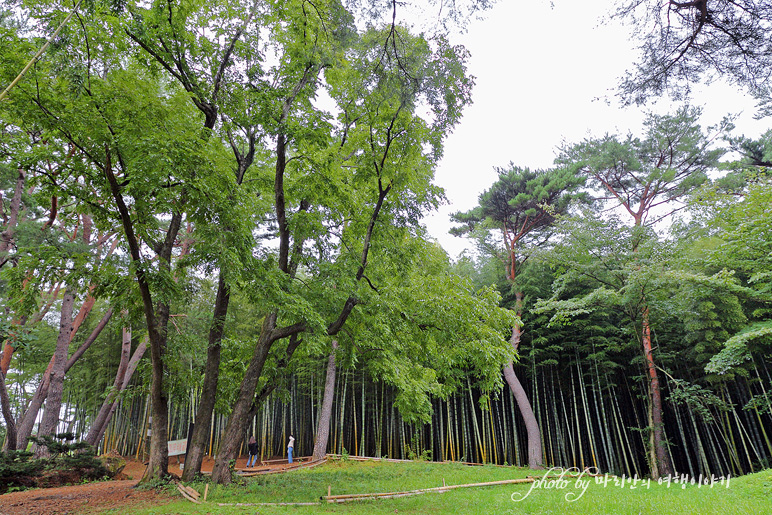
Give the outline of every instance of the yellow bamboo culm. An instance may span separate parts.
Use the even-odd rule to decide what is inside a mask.
[[[65,19],[46,42],[27,64],[17,76],[5,89],[0,95],[0,102],[20,80],[29,69],[40,57],[45,51],[51,43],[58,35],[61,30],[69,21],[75,13],[83,0],[79,0],[75,6]]]

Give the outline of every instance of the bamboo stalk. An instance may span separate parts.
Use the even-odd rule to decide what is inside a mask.
[[[572,466],[576,466],[576,459],[574,441],[574,434],[572,429],[573,425],[572,420],[568,415],[565,399],[562,388],[560,388],[561,404],[563,414],[563,418],[566,422],[566,435],[568,439],[569,446],[566,455],[566,459],[570,459]]]
[[[727,396],[732,407],[732,412],[739,430],[740,439],[743,446],[745,456],[749,466],[750,472],[753,473],[754,469],[753,463],[751,459],[751,453],[749,452],[748,445],[752,449],[757,458],[761,461],[761,457],[758,452],[737,413],[736,406],[732,401],[730,393],[727,389]],[[746,442],[746,437],[747,439],[747,445]]]
[[[579,467],[583,469],[585,468],[584,447],[582,444],[582,439],[577,404],[576,386],[575,385],[573,373],[571,373],[571,390],[573,398],[573,408],[575,425],[576,429],[577,445],[579,453]],[[575,467],[578,465],[574,461],[573,466]]]
[[[579,380],[579,386],[581,394],[582,404],[584,409],[585,425],[587,429],[589,445],[590,445],[590,453],[592,460],[592,464],[595,469],[598,469],[598,462],[596,457],[595,436],[592,425],[584,380],[583,375],[579,361],[578,350],[577,352],[577,372]],[[582,464],[582,468],[584,469],[584,464]]]
[[[684,433],[683,426],[681,420],[680,410],[678,406],[673,406],[676,417],[676,421],[679,433],[683,447],[687,450],[686,454],[689,471],[691,476],[696,476],[695,471],[690,455],[691,454],[688,450],[688,444]]]
[[[764,423],[762,422],[761,415],[756,405],[754,403],[754,411],[758,422],[758,426],[762,433],[767,446],[767,450],[770,455],[772,455],[772,443],[769,438],[766,431]],[[769,404],[769,398],[765,389],[757,367],[754,362],[754,368],[762,390],[764,396]]]
[[[596,356],[593,360],[593,367],[595,374],[596,386],[592,387],[593,401],[596,417],[602,424],[599,432],[601,437],[601,443],[605,452],[606,464],[606,470],[616,473],[618,470],[615,453],[610,441],[609,428],[610,427],[606,413],[605,403],[601,393],[602,385],[600,374],[598,368],[598,361]],[[593,343],[593,353],[595,353],[595,347]]]
[[[508,392],[507,398],[509,399],[510,412],[513,441],[513,448],[514,454],[513,461],[513,465],[520,466],[522,465],[519,452],[520,448],[517,430],[517,420],[515,412],[515,400],[510,388],[505,388]]]
[[[363,368],[362,373],[361,386],[361,407],[362,411],[361,424],[361,438],[360,447],[362,454],[366,454],[365,448],[366,442],[365,438],[366,430],[365,416],[367,403],[366,404],[365,385],[365,371]]]
[[[184,498],[196,504],[201,504],[201,501],[199,500],[200,494],[195,490],[191,488],[186,486],[179,482],[176,482],[177,489]]]
[[[471,386],[469,378],[467,376],[467,384],[469,396],[469,403],[470,409],[469,418],[471,418],[474,431],[474,435],[476,444],[476,449],[478,450],[479,454],[477,461],[484,462],[486,461],[486,456],[482,441],[477,419],[474,399],[473,399]],[[473,456],[469,456],[470,459],[474,460]]]

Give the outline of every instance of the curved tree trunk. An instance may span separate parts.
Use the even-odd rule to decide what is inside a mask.
[[[322,406],[317,427],[313,452],[313,460],[320,460],[325,457],[330,431],[330,423],[332,411],[336,373],[336,363],[335,354],[338,344],[336,340],[332,340],[332,350],[329,356],[328,361]]]
[[[512,362],[509,362],[503,371],[504,376],[514,396],[525,425],[527,433],[528,461],[529,468],[534,469],[539,469],[543,467],[543,456],[541,438],[539,426],[534,412],[525,391],[515,373]],[[510,342],[514,349],[518,351],[521,338],[521,329],[519,325],[512,326],[512,334]],[[523,293],[518,290],[515,294],[516,299],[515,310],[518,317],[522,316],[522,309]]]
[[[8,259],[8,251],[13,243],[13,238],[16,231],[16,225],[19,221],[19,213],[21,213],[21,197],[24,190],[24,183],[27,174],[23,168],[17,168],[16,184],[11,201],[10,211],[8,214],[8,219],[3,228],[3,232],[0,235],[0,266],[4,265]]]
[[[189,435],[188,450],[185,460],[185,466],[182,476],[183,480],[192,480],[200,471],[208,441],[212,417],[216,400],[221,354],[221,342],[224,332],[224,327],[229,305],[230,295],[230,290],[225,278],[225,274],[221,268],[219,272],[218,289],[214,306],[212,324],[210,328],[203,386],[197,412],[195,416],[192,433]],[[251,128],[248,132],[248,149],[245,155],[231,142],[231,146],[238,166],[235,179],[237,185],[241,185],[247,171],[254,161],[256,138],[256,132]],[[186,254],[189,249],[189,245],[183,249],[182,254]],[[250,20],[255,11],[250,12]],[[224,229],[230,232],[230,227]]]
[[[526,393],[516,375],[514,371],[511,361],[504,369],[504,376],[513,394],[524,421],[527,433],[528,463],[529,468],[534,469],[539,469],[543,467],[543,461],[541,439],[538,423]]]
[[[188,452],[185,458],[185,467],[183,471],[183,480],[192,480],[196,474],[200,473],[204,455],[209,436],[211,422],[217,394],[221,348],[221,341],[223,336],[225,320],[229,304],[230,293],[225,280],[223,271],[221,269],[220,274],[212,324],[209,333],[209,341],[203,387],[192,433],[189,437]]]

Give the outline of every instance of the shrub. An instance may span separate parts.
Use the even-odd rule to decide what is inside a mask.
[[[0,494],[15,490],[30,488],[36,485],[36,477],[40,475],[45,465],[42,460],[31,460],[32,453],[24,450],[10,450],[5,452],[0,452]]]
[[[50,457],[33,460],[31,452],[13,450],[0,453],[0,494],[13,490],[35,487],[49,487],[89,480],[99,479],[109,475],[109,471],[95,455],[93,448],[84,442],[73,442],[74,436],[70,433],[62,433],[55,436],[32,437],[29,439],[39,445],[47,448]]]

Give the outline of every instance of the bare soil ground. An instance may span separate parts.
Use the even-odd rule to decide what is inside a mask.
[[[120,479],[54,488],[28,490],[0,495],[0,515],[53,515],[96,514],[115,509],[119,514],[131,508],[149,507],[168,503],[181,498],[162,491],[147,489],[140,489],[136,487],[145,470],[145,463],[128,459]],[[180,476],[182,472],[175,457],[170,457],[169,462],[169,473]],[[213,460],[206,458],[202,466],[202,471],[212,471]],[[246,457],[237,459],[236,468],[243,468],[246,464]],[[269,466],[279,469],[288,465],[277,463]]]

